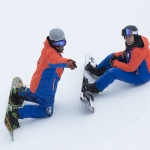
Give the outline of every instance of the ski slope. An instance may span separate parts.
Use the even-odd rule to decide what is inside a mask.
[[[139,29],[139,33],[150,39],[150,21],[149,17],[150,11],[150,1],[148,0],[96,0],[54,0],[0,0],[0,73],[0,81],[1,85],[0,92],[1,97],[0,110],[0,150],[78,150],[150,150],[150,81],[140,86],[136,86],[118,81],[117,80],[95,98],[95,113],[92,114],[80,100],[80,94],[85,54],[87,53],[92,55],[98,63],[106,56],[111,53],[125,49],[124,39],[121,35],[121,29],[130,24],[136,25]],[[63,29],[66,34],[67,42],[63,56],[75,60],[77,64],[78,68],[74,70],[66,69],[59,83],[55,99],[54,115],[50,118],[34,119],[28,119],[20,120],[21,127],[15,130],[14,137],[14,142],[12,142],[6,129],[4,123],[4,118],[7,100],[13,76],[17,76],[21,77],[24,83],[29,87],[32,75],[36,68],[36,63],[40,55],[41,50],[43,47],[43,43],[48,35],[50,29],[56,27]]]

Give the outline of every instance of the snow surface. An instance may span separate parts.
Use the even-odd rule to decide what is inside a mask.
[[[150,21],[149,17],[150,11],[150,0],[70,0],[0,0],[0,77],[0,82],[1,86],[0,91],[1,99],[0,108],[0,150],[73,150],[150,150],[150,82],[140,86],[136,86],[118,81],[117,80],[95,98],[95,113],[93,114],[87,109],[85,105],[80,102],[80,92],[82,79],[85,53],[89,53],[99,62],[110,53],[119,51],[124,49],[124,39],[120,36],[121,29],[130,24],[136,25],[139,29],[139,33],[150,39]],[[13,143],[4,124],[4,117],[8,95],[13,77],[17,76],[21,77],[25,84],[29,86],[32,75],[36,68],[36,62],[38,59],[46,37],[51,29],[57,27],[63,29],[66,35],[67,43],[63,56],[77,61],[78,68],[75,70],[66,69],[59,83],[55,99],[54,117],[41,119],[25,119],[20,121],[21,127],[14,132],[14,141]]]

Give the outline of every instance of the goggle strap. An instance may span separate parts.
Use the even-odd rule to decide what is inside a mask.
[[[132,34],[138,34],[138,31],[132,31]]]

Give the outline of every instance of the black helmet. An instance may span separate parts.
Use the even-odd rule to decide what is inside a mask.
[[[138,28],[136,26],[132,25],[130,25],[126,26],[123,30],[122,28],[122,36],[127,36],[134,35],[138,35]]]

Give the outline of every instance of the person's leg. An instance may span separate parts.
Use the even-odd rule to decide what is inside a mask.
[[[24,105],[24,107],[19,109],[18,110],[19,117],[20,119],[27,118],[35,118],[50,117],[52,116],[53,112],[54,96],[50,96],[44,99],[34,95],[33,93],[32,96],[34,96],[34,100],[36,96],[36,100],[39,105],[40,106],[36,105]],[[28,96],[28,100],[33,100],[33,98],[29,98]]]
[[[143,81],[139,76],[132,72],[126,72],[118,68],[112,68],[110,69],[102,76],[96,81],[96,86],[98,90],[102,92],[104,89],[116,79],[121,80],[119,81],[124,81],[124,82],[136,85],[139,85],[149,80],[149,77],[147,78],[148,79]]]
[[[109,62],[110,58],[111,58],[113,54],[114,53],[110,54],[100,62],[97,66],[97,68],[106,67],[104,68],[108,69],[112,68],[110,63]]]
[[[113,54],[111,54],[109,55],[96,66],[92,66],[91,63],[89,63],[85,66],[85,70],[95,78],[97,78],[103,75],[107,70],[111,68],[111,66],[109,62],[109,61]]]
[[[36,103],[38,103],[37,100],[36,96],[34,96],[36,95],[32,93],[28,87],[26,90],[21,90],[23,91],[18,92],[18,96],[25,98],[24,99],[24,100]]]
[[[35,105],[25,105],[23,108],[19,109],[18,108],[19,119],[30,118],[40,118],[47,117],[51,117],[53,113],[53,106],[47,107],[48,108],[43,108],[39,106]]]

